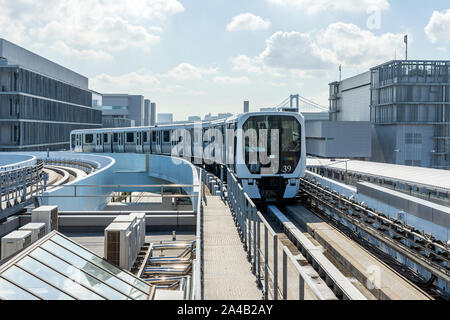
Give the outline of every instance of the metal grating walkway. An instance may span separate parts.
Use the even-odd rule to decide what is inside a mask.
[[[203,222],[204,228],[204,300],[258,300],[262,299],[263,293],[257,288],[255,276],[251,273],[251,264],[248,262],[246,253],[241,242],[229,208],[222,201],[220,197],[208,196],[204,212]]]

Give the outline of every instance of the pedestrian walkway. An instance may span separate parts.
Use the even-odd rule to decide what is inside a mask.
[[[224,204],[220,197],[214,196],[208,196],[203,218],[204,240],[204,296],[205,300],[260,300],[263,296],[262,292],[257,287],[256,282],[256,278],[251,271],[251,265],[247,259],[247,255],[240,240],[237,229],[234,223],[229,207]]]

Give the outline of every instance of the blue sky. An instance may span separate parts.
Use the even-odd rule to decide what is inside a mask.
[[[407,33],[410,39],[409,59],[450,59],[450,6],[448,0],[417,1],[383,0],[134,0],[125,1],[89,0],[43,0],[39,1],[19,0],[0,0],[0,36],[31,50],[89,77],[91,89],[106,93],[142,94],[157,103],[158,112],[174,112],[176,121],[184,119],[189,115],[224,112],[239,113],[242,109],[242,101],[248,99],[252,109],[276,105],[291,93],[298,93],[327,106],[329,82],[337,80],[339,63],[343,65],[343,77],[348,77],[367,70],[372,66],[404,55],[403,35]]]

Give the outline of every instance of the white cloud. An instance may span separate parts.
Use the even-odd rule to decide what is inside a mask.
[[[214,78],[214,82],[219,84],[226,85],[245,84],[249,84],[252,82],[246,77],[234,77],[226,76],[222,76],[220,77],[216,77]]]
[[[265,30],[269,28],[271,24],[270,20],[265,20],[260,17],[250,13],[243,13],[233,18],[226,28],[227,31],[237,31],[246,30],[250,31],[261,30]]]
[[[113,56],[103,51],[99,50],[79,50],[72,48],[68,46],[62,41],[58,41],[52,45],[51,48],[64,56],[71,58],[74,58],[82,60],[100,62],[110,62],[114,60]]]
[[[287,85],[287,83],[283,82],[278,82],[270,81],[269,84],[274,87],[280,88],[281,87],[286,87]]]
[[[293,7],[304,10],[309,14],[314,14],[325,11],[334,10],[332,11],[355,12],[365,12],[370,9],[387,10],[390,6],[388,0],[320,0],[267,0],[273,4],[283,6]]]
[[[195,80],[202,79],[204,75],[216,74],[218,71],[214,68],[209,68],[197,67],[192,65],[188,63],[182,63],[170,70],[167,75],[180,81],[191,80]]]
[[[202,96],[207,95],[207,92],[206,91],[198,90],[189,90],[185,92],[187,95],[194,96]]]
[[[367,30],[363,30],[355,25],[339,22],[329,25],[324,32],[320,34],[317,40],[318,45],[331,49],[334,55],[334,59],[337,63],[341,63],[348,66],[363,67],[367,68],[394,58],[395,51],[398,57],[403,57],[404,45],[403,40],[404,34],[385,33],[378,36]],[[414,39],[410,36],[410,43]]]
[[[270,67],[290,69],[321,69],[329,67],[331,62],[331,53],[329,50],[321,48],[315,43],[309,34],[297,32],[275,32],[266,42],[266,48],[260,55],[263,62]]]
[[[51,22],[44,27],[35,31],[35,36],[40,40],[44,42],[56,42],[65,39],[72,46],[76,48],[81,48],[86,47],[99,50],[107,50],[111,52],[123,50],[130,47],[146,49],[158,42],[160,37],[150,33],[144,27],[131,25],[128,21],[118,17],[113,18],[107,17],[98,23],[88,27],[84,30],[79,30],[79,26],[75,25],[70,25],[66,26],[64,22],[58,21]]]
[[[25,46],[33,46],[39,41],[39,45],[51,48],[60,48],[62,42],[72,51],[72,55],[80,55],[80,52],[90,50],[101,51],[109,53],[124,50],[128,48],[137,48],[145,50],[158,43],[162,29],[157,24],[170,16],[185,10],[178,0],[122,0],[118,1],[90,0],[0,0],[0,28],[3,37]]]
[[[103,73],[98,75],[95,77],[90,79],[90,86],[93,90],[105,93],[125,92],[131,94],[144,94],[150,91],[150,92],[160,85],[160,80],[149,72],[145,70],[141,70],[136,72],[132,72],[115,76]]]
[[[443,42],[450,42],[450,9],[441,12],[437,11],[434,11],[429,21],[429,22],[425,28],[425,33],[432,43]]]
[[[397,57],[401,57],[404,50],[403,34],[388,33],[376,35],[370,31],[361,29],[356,25],[339,22],[330,25],[324,30],[320,30],[314,33],[286,32],[275,32],[266,42],[266,48],[259,56],[252,59],[245,56],[239,56],[233,60],[234,66],[233,70],[257,71],[262,70],[269,71],[272,75],[283,74],[283,70],[289,70],[292,75],[303,78],[319,78],[332,67],[341,64],[351,67],[366,68],[393,59],[396,51]],[[263,66],[258,65],[260,61]]]
[[[253,59],[245,55],[239,55],[239,56],[233,59],[232,62],[233,66],[232,70],[235,71],[242,71],[250,73],[259,74],[263,74],[263,69],[262,71],[263,66],[261,62],[256,59]]]

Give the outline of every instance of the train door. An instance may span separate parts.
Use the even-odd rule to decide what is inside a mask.
[[[110,133],[103,133],[103,152],[112,152],[111,141]]]
[[[102,133],[96,133],[95,136],[95,152],[103,152],[103,140]]]
[[[119,139],[119,143],[118,148],[119,152],[125,152],[125,132],[119,132],[119,136],[118,134]]]
[[[138,153],[142,153],[143,151],[143,147],[142,132],[138,132],[140,131],[136,132],[136,152]]]
[[[112,152],[120,152],[119,149],[119,133],[115,132],[113,132],[112,137]]]
[[[158,138],[157,140],[158,135],[158,131],[152,130],[151,131],[151,153],[153,154],[157,154],[157,144]]]
[[[170,130],[166,130],[162,131],[162,154],[170,154],[171,143],[170,134],[171,133]]]
[[[73,134],[71,139],[72,143],[72,150],[75,152],[82,152],[82,150],[80,150],[79,137],[81,135],[77,134]]]
[[[85,151],[83,149],[83,136],[82,134],[78,134],[77,136],[78,140],[78,144],[80,152],[81,152]]]
[[[146,153],[151,153],[151,149],[150,134],[150,130],[146,131],[145,131],[141,134],[143,134],[143,152]]]

